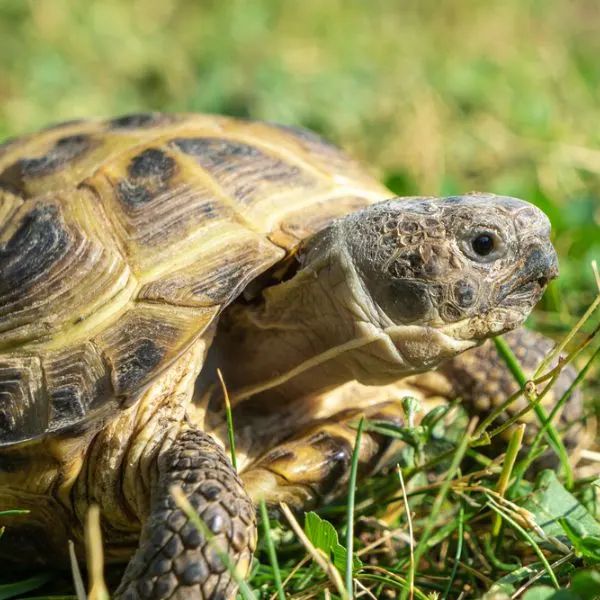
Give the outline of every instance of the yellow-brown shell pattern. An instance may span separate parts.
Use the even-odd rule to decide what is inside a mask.
[[[0,145],[0,444],[12,444],[89,421],[136,400],[136,393],[205,333],[209,331],[220,311],[255,277],[293,251],[299,242],[336,218],[389,196],[387,191],[336,148],[310,132],[266,123],[205,115],[171,115],[147,113],[106,120],[90,120],[59,125]]]

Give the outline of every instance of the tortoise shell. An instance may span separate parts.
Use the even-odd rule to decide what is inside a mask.
[[[209,333],[221,311],[257,276],[292,252],[301,240],[327,225],[331,220],[391,195],[340,151],[311,132],[278,125],[215,116],[148,114],[62,124],[0,145],[0,445],[15,444],[93,420],[134,402],[141,389],[200,337]]]

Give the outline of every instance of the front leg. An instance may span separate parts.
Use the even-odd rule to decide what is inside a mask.
[[[405,395],[417,396],[424,404],[426,411],[434,406],[460,397],[467,412],[483,417],[518,389],[514,378],[498,355],[492,342],[488,341],[483,346],[467,352],[444,364],[437,372],[414,376],[389,386],[369,387],[353,383],[346,385],[347,391],[334,401],[333,406],[352,405],[354,409],[336,412],[325,411],[328,416],[269,450],[245,468],[241,475],[247,490],[254,502],[262,497],[272,506],[283,500],[297,509],[306,509],[323,503],[345,492],[356,431],[355,426],[362,413],[372,420],[381,420],[404,425],[404,415],[400,399]],[[553,345],[552,341],[537,333],[522,329],[505,335],[506,340],[526,371],[532,373]],[[393,440],[365,431],[361,442],[360,464],[362,476],[375,471]],[[561,425],[565,426],[581,417],[582,403],[580,394],[576,390],[561,414]],[[565,392],[576,376],[575,370],[569,366],[562,372],[546,402],[556,401]],[[581,442],[581,427],[568,427],[566,440],[568,445],[573,446]],[[538,429],[537,423],[528,414],[528,439],[532,439]],[[522,398],[507,411],[512,414],[526,405]]]
[[[400,426],[405,422],[400,400],[380,403],[365,410],[347,410],[317,422],[301,433],[271,449],[242,472],[241,477],[250,496],[256,503],[262,498],[269,506],[276,508],[279,502],[285,502],[296,510],[308,510],[313,507],[324,504],[343,494],[346,490],[352,455],[356,437],[356,425],[363,413],[368,419],[388,422]],[[362,478],[374,472],[394,440],[390,437],[366,431],[362,435],[359,457],[359,474]]]
[[[210,436],[197,429],[184,426],[171,445],[159,454],[156,479],[152,488],[150,513],[143,526],[139,548],[129,564],[115,597],[121,600],[152,599],[203,600],[229,600],[235,597],[237,586],[232,576],[219,557],[219,549],[226,554],[241,576],[247,575],[256,543],[255,510],[237,475],[223,451]],[[171,486],[180,486],[214,537],[209,542],[177,506],[170,492]]]

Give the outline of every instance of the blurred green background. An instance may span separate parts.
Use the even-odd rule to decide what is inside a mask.
[[[51,122],[89,115],[110,115],[148,109],[217,112],[307,126],[324,134],[364,161],[398,194],[438,194],[479,189],[524,197],[540,205],[552,218],[562,266],[562,278],[546,298],[546,308],[558,312],[564,329],[597,293],[589,261],[600,256],[600,3],[596,0],[462,0],[458,1],[304,0],[300,2],[264,0],[96,0],[0,0],[0,135],[4,137],[34,130]]]

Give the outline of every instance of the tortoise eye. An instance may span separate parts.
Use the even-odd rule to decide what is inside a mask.
[[[494,250],[495,246],[495,242],[494,238],[491,234],[483,233],[474,238],[471,243],[473,249],[475,253],[481,256],[487,256]]]

